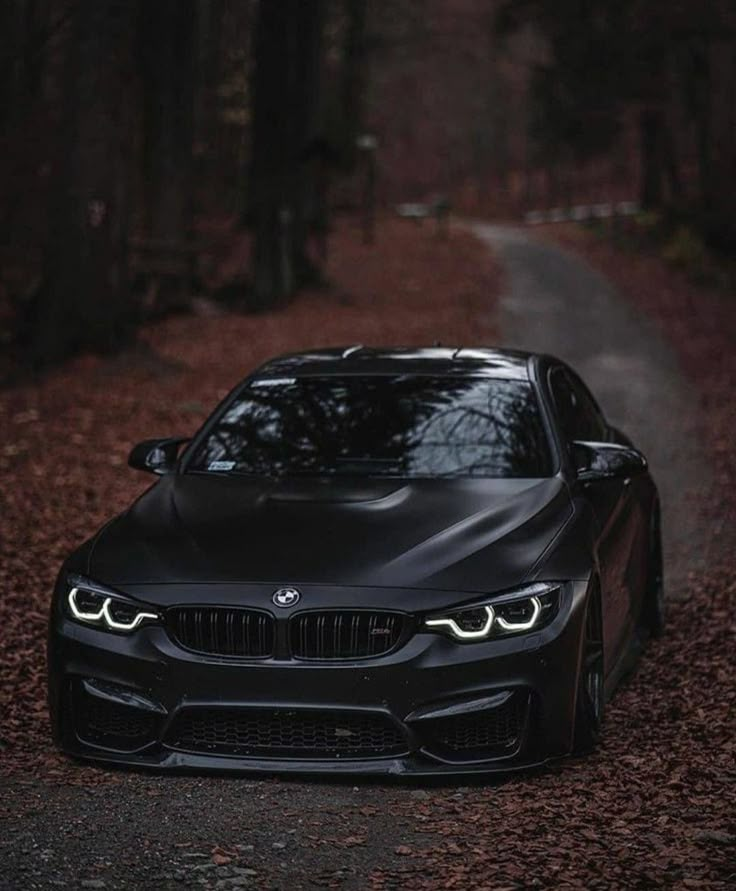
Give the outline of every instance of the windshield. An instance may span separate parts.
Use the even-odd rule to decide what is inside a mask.
[[[188,471],[269,475],[339,475],[416,478],[469,477],[543,477],[551,475],[550,453],[533,388],[526,382],[493,379],[406,375],[398,376],[333,376],[251,380],[223,409],[187,465]]]

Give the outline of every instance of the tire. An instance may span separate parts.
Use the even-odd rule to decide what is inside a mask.
[[[604,674],[602,610],[600,593],[597,587],[591,591],[586,609],[584,634],[577,688],[573,753],[579,755],[594,751],[600,739],[604,710]]]
[[[666,621],[661,532],[660,504],[656,502],[652,511],[650,526],[650,536],[646,585],[639,624],[641,629],[650,637],[655,638],[660,637],[664,633]]]

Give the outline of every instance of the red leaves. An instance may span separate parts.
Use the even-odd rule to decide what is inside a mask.
[[[352,847],[360,845],[365,845],[367,840],[367,836],[348,836],[342,840],[342,845],[346,847]]]

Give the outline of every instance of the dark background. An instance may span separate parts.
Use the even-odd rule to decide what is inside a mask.
[[[0,318],[5,374],[17,363],[43,367],[79,350],[112,351],[130,342],[138,325],[153,315],[188,309],[193,296],[205,294],[249,312],[284,304],[301,288],[322,282],[331,224],[337,213],[359,214],[367,241],[374,235],[376,213],[399,202],[418,201],[494,217],[519,217],[524,211],[599,202],[637,202],[647,236],[660,240],[676,261],[699,264],[710,249],[730,256],[736,245],[733,200],[736,166],[736,8],[726,0],[558,0],[210,0],[2,0],[0,9]],[[222,266],[237,234],[247,237],[247,258],[234,272]]]

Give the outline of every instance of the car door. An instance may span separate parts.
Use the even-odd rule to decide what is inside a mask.
[[[630,596],[628,578],[628,566],[635,529],[632,521],[630,481],[611,479],[592,482],[575,483],[575,494],[586,499],[591,506],[597,522],[598,534],[597,548],[599,563],[604,625],[604,651],[607,671],[616,663],[625,639],[630,609]],[[564,438],[569,446],[575,440],[598,442],[611,441],[612,435],[604,418],[594,399],[578,378],[566,368],[559,366],[550,372],[550,388]]]

